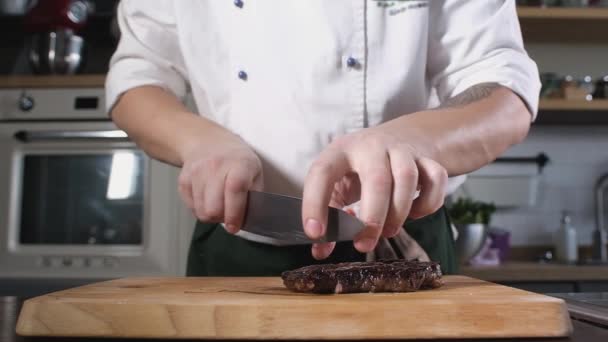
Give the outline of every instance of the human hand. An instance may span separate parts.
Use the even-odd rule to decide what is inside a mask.
[[[223,222],[228,232],[235,233],[241,228],[243,221],[246,207],[248,190],[255,190],[261,191],[263,187],[262,165],[260,159],[246,144],[235,137],[214,145],[211,149],[207,147],[193,148],[185,156],[178,183],[179,191],[182,198],[198,219],[205,222]]]
[[[340,208],[360,200],[360,219],[365,223],[365,227],[354,239],[355,248],[361,252],[368,252],[374,249],[380,236],[389,237],[395,236],[407,218],[420,218],[439,210],[444,201],[448,175],[446,169],[434,160],[423,155],[422,150],[428,150],[417,145],[426,141],[395,127],[393,122],[343,136],[334,141],[323,151],[312,165],[306,178],[304,189],[302,214],[303,224],[307,235],[314,239],[322,237],[326,232],[328,205]],[[316,259],[326,258],[333,250],[335,243],[313,244],[312,254]],[[413,200],[418,187],[421,189],[419,197]]]

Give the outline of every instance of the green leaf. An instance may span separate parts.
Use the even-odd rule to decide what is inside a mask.
[[[493,203],[487,203],[479,201],[476,201],[470,198],[460,198],[449,207],[448,208],[448,213],[454,223],[459,224],[465,224],[478,223],[489,224],[491,220],[491,216],[495,212],[496,208]]]

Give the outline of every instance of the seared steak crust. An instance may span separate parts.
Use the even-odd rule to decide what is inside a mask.
[[[440,265],[436,262],[426,262],[399,260],[384,260],[372,262],[356,262],[333,264],[312,265],[281,273],[283,281],[288,289],[298,292],[323,293],[386,292],[412,292],[421,289],[428,289],[437,288],[442,286]]]

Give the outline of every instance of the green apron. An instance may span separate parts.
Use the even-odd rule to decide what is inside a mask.
[[[194,232],[188,257],[187,276],[278,276],[284,271],[308,265],[322,263],[333,263],[365,260],[365,255],[355,250],[352,242],[345,242],[337,243],[335,250],[329,258],[318,262],[312,257],[309,245],[280,247],[249,241],[227,233],[220,224],[214,224],[198,222]],[[406,230],[428,254],[431,260],[440,262],[442,270],[445,274],[452,274],[456,272],[456,267],[453,237],[446,209],[442,208],[435,213],[420,219],[406,222],[404,226]]]

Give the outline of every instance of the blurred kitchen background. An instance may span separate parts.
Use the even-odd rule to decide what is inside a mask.
[[[31,294],[97,279],[140,274],[183,274],[193,218],[180,204],[175,185],[177,170],[146,158],[107,119],[103,106],[103,83],[109,60],[119,36],[114,20],[116,0],[0,0],[0,294]],[[493,164],[474,173],[449,200],[459,236],[461,273],[540,292],[608,291],[608,270],[605,226],[608,221],[608,206],[603,201],[608,182],[601,183],[608,170],[608,1],[601,0],[518,1],[518,11],[527,50],[540,67],[543,86],[539,115],[525,143],[513,148]],[[59,213],[78,212],[77,217]]]

